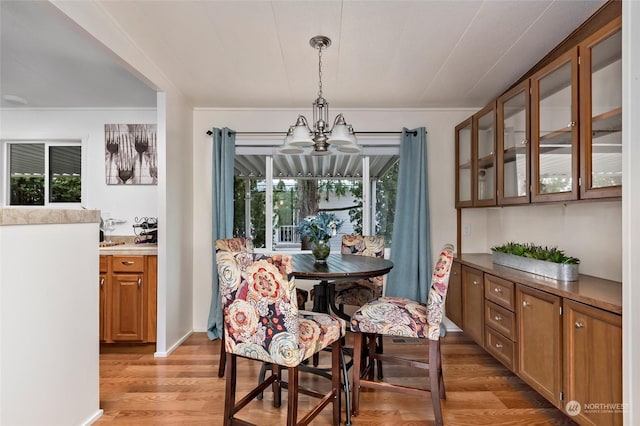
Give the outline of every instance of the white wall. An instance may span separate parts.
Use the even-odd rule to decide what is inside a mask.
[[[509,241],[522,242],[531,242],[541,245],[557,246],[569,255],[580,259],[580,273],[618,281],[622,281],[622,214],[620,201],[516,206],[500,208],[470,209],[463,210],[462,219],[463,227],[468,226],[472,234],[463,237],[462,246],[465,253],[476,252],[490,253],[489,248]]]
[[[165,356],[183,340],[192,331],[192,262],[193,248],[192,241],[193,195],[191,178],[192,106],[151,59],[115,21],[98,2],[71,2],[63,0],[50,0],[56,6],[83,30],[93,37],[97,47],[112,51],[130,71],[159,91],[157,116],[158,132],[158,184],[157,188],[158,228],[158,319],[157,356]]]
[[[622,226],[623,256],[623,398],[625,403],[624,424],[635,425],[640,417],[640,368],[638,364],[638,353],[640,353],[640,311],[636,306],[640,298],[640,261],[640,224],[638,220],[640,213],[640,169],[637,164],[640,159],[640,146],[638,142],[640,136],[640,60],[640,2],[626,1],[622,3],[623,27],[623,180]]]
[[[3,225],[0,231],[0,424],[15,426],[41,425],[68,426],[87,424],[101,415],[99,407],[99,365],[98,300],[99,255],[95,237],[98,231],[98,223],[76,224]]]
[[[157,115],[156,109],[4,109],[0,111],[0,140],[41,140],[70,139],[83,141],[83,191],[82,206],[89,209],[96,209],[105,212],[111,212],[113,217],[128,221],[113,230],[113,235],[134,235],[133,225],[136,216],[157,216],[157,197],[158,191],[156,185],[107,185],[105,177],[105,149],[104,124],[156,123]],[[4,164],[0,149],[0,171]]]
[[[193,271],[194,291],[193,295],[194,315],[193,324],[196,331],[206,330],[211,293],[212,255],[211,222],[212,218],[211,203],[211,159],[212,149],[211,138],[204,133],[213,127],[228,127],[238,132],[259,131],[285,131],[300,113],[307,114],[311,111],[296,109],[196,109],[194,113],[193,132],[194,137],[193,162],[194,200],[193,221],[195,225],[193,241],[194,248]],[[432,249],[435,257],[444,243],[456,241],[456,212],[454,206],[454,126],[479,109],[344,109],[334,108],[332,114],[342,112],[357,131],[400,131],[403,127],[412,128],[426,126],[427,132],[429,177],[430,191]]]

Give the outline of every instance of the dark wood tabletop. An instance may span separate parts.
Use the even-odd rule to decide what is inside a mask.
[[[393,267],[393,263],[386,259],[364,256],[344,254],[330,254],[325,264],[316,263],[315,259],[312,254],[293,254],[293,275],[297,278],[303,278],[323,280],[348,278],[351,279],[359,279],[383,275],[389,272]]]

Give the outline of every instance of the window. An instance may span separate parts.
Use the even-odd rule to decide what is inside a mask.
[[[305,217],[324,210],[334,213],[345,222],[338,235],[331,239],[332,250],[339,250],[342,234],[384,235],[387,248],[391,245],[395,207],[398,164],[398,142],[381,144],[368,150],[363,148],[362,155],[334,155],[318,157],[307,155],[285,155],[277,153],[274,148],[237,141],[234,186],[234,237],[253,237],[255,248],[270,251],[295,251],[309,248],[295,231],[296,225]]]
[[[6,147],[6,152],[8,159],[8,191],[7,204],[14,206],[44,206],[54,204],[81,203],[81,142],[53,142],[45,141],[43,142],[7,142]]]

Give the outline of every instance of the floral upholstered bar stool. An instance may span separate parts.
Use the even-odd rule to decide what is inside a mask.
[[[403,298],[384,297],[368,302],[351,317],[351,329],[354,333],[354,366],[352,400],[352,415],[357,416],[359,409],[360,388],[368,388],[399,392],[423,396],[430,396],[437,425],[443,425],[441,399],[445,399],[445,392],[440,353],[440,326],[443,319],[450,272],[453,259],[453,246],[447,243],[442,250],[433,271],[427,304]],[[372,368],[374,359],[428,370],[429,385],[427,390],[374,381]],[[379,335],[409,337],[429,340],[429,359],[427,363],[408,359],[375,353],[375,342],[374,337]],[[364,335],[369,336],[369,349],[365,369],[361,370],[361,360]],[[360,375],[355,373],[360,371],[364,372]]]
[[[216,254],[222,307],[224,312],[225,349],[228,354],[228,367],[225,392],[224,425],[240,424],[245,425],[253,424],[236,417],[237,413],[271,384],[274,396],[273,405],[278,408],[281,404],[281,387],[288,389],[287,426],[307,425],[329,404],[333,405],[332,425],[340,425],[340,406],[339,401],[341,357],[341,341],[344,334],[344,321],[326,314],[310,312],[298,313],[291,255],[271,255],[221,251]],[[330,391],[324,393],[300,387],[298,380],[300,364],[317,352],[330,346],[332,354]],[[237,361],[238,357],[272,364],[271,375],[236,402],[236,387]],[[320,398],[318,402],[298,421],[298,393]],[[282,372],[286,368],[288,381],[283,381]]]
[[[215,241],[216,254],[222,251],[225,252],[240,252],[253,253],[254,249],[253,240],[249,238],[237,237],[238,238],[219,239]],[[224,332],[221,337],[221,345],[219,362],[218,377],[223,377],[225,373],[226,358],[226,354],[224,340]]]

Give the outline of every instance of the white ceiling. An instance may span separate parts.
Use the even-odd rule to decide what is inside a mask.
[[[317,92],[317,52],[307,43],[313,35],[324,34],[334,41],[323,57],[324,94],[332,107],[479,107],[505,90],[602,5],[605,0],[365,1],[106,1],[100,5],[196,107],[309,107]],[[47,2],[0,0],[1,24],[1,94],[26,98],[28,107],[54,107],[155,106],[155,92],[130,74],[118,60]],[[22,106],[2,99],[2,107]]]

